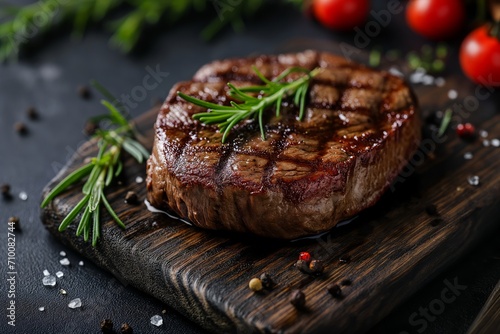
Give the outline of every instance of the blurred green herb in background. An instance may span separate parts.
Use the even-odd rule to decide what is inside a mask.
[[[226,26],[230,26],[237,31],[241,30],[244,26],[244,19],[249,18],[264,6],[265,0],[105,0],[41,0],[35,3],[23,6],[15,5],[5,5],[0,10],[0,61],[17,58],[20,48],[30,43],[31,40],[53,30],[61,24],[68,23],[72,25],[74,34],[81,37],[90,24],[101,23],[112,32],[110,43],[125,53],[132,51],[143,35],[146,28],[162,24],[172,24],[182,19],[190,19],[190,14],[204,12],[214,17],[200,34],[206,40],[210,40]],[[298,0],[283,1],[298,4]]]
[[[400,50],[394,49],[388,50],[383,54],[382,46],[376,46],[369,52],[369,65],[373,67],[379,67],[383,58],[389,61],[396,61],[402,57],[406,60],[407,66],[413,71],[420,69],[424,69],[427,73],[436,74],[443,73],[446,68],[446,63],[448,55],[448,46],[443,43],[439,43],[434,47],[428,44],[423,45],[420,51],[411,51],[404,55],[402,54]]]

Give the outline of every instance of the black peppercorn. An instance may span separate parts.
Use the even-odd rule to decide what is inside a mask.
[[[437,218],[433,219],[430,223],[430,225],[434,227],[439,225],[443,223],[444,221],[444,220],[440,218]]]
[[[78,91],[79,96],[84,99],[89,99],[91,97],[91,93],[90,89],[86,86],[82,85],[83,86],[79,86],[77,91]]]
[[[350,286],[352,283],[350,279],[345,279],[341,281],[341,285],[346,286]]]
[[[300,260],[300,259],[296,262],[295,266],[300,270],[305,273],[310,273],[308,262],[304,260]]]
[[[322,261],[318,260],[312,260],[309,265],[309,269],[312,273],[316,274],[320,274],[324,271],[324,267]]]
[[[39,117],[39,115],[37,111],[34,107],[29,107],[26,111],[28,118],[32,120],[37,120]]]
[[[9,199],[11,198],[10,189],[10,185],[8,184],[3,184],[2,186],[1,184],[0,190],[2,194],[2,195],[5,199]]]
[[[19,230],[21,229],[20,223],[20,219],[18,217],[14,216],[13,216],[11,217],[10,217],[8,221],[9,223],[13,223],[13,225],[14,229]]]
[[[263,273],[260,277],[260,279],[264,288],[268,289],[272,289],[274,285],[274,282],[271,276],[267,273]]]
[[[101,321],[100,324],[101,331],[104,333],[112,333],[113,331],[113,324],[112,320],[108,319],[105,319]]]
[[[305,305],[305,294],[300,290],[293,290],[290,296],[290,303],[297,308],[303,308]]]
[[[137,194],[133,191],[128,191],[125,197],[125,202],[129,204],[133,204],[134,205],[139,203]]]
[[[428,205],[425,208],[426,213],[431,216],[437,216],[439,215],[437,209],[436,205],[432,204]]]
[[[341,295],[341,289],[339,285],[337,284],[332,284],[327,287],[328,292],[333,296],[337,298],[339,298]]]
[[[121,326],[120,331],[123,334],[133,334],[133,330],[131,326],[127,323],[123,323]]]
[[[431,112],[424,120],[426,124],[433,125],[437,126],[441,124],[442,118],[443,117],[439,117],[436,112]]]
[[[14,128],[16,132],[17,132],[21,135],[26,135],[28,133],[28,129],[25,124],[21,122],[18,122],[14,124]]]

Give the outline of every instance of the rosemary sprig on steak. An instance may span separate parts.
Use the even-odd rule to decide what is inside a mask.
[[[198,99],[180,92],[176,92],[180,97],[189,102],[209,110],[205,112],[193,114],[193,118],[199,120],[205,124],[217,124],[221,132],[223,132],[222,142],[224,143],[232,128],[237,124],[253,116],[258,119],[262,139],[265,140],[265,132],[263,122],[263,113],[270,107],[275,105],[276,115],[280,114],[281,103],[283,99],[290,96],[294,96],[294,104],[299,106],[299,119],[303,119],[308,88],[312,77],[319,73],[320,69],[316,68],[312,71],[299,67],[292,67],[287,69],[272,81],[268,79],[254,66],[253,69],[264,84],[237,88],[233,84],[229,83],[229,96],[236,100],[241,101],[241,104],[231,101],[229,106],[225,106]],[[282,82],[289,74],[298,72],[302,72],[306,74],[296,80],[289,82]]]
[[[97,121],[107,121],[108,129],[98,129],[94,135],[99,149],[98,154],[87,163],[70,174],[51,190],[40,206],[45,207],[58,195],[72,185],[85,179],[82,189],[83,198],[68,214],[60,224],[59,231],[63,231],[71,224],[78,214],[82,213],[76,233],[77,237],[83,233],[84,240],[88,241],[92,230],[92,245],[95,246],[100,234],[100,214],[102,205],[108,211],[111,216],[121,228],[125,228],[124,224],[112,208],[107,199],[104,191],[122,171],[123,165],[120,159],[121,154],[124,149],[140,163],[149,157],[149,153],[135,138],[136,134],[134,128],[116,107],[104,99],[101,103],[109,110],[109,114],[97,117]]]

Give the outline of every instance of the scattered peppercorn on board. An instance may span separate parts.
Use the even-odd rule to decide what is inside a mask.
[[[120,279],[159,299],[213,332],[307,333],[324,330],[331,333],[353,333],[366,331],[458,258],[483,236],[498,226],[500,210],[500,148],[485,147],[480,136],[473,142],[463,141],[452,128],[446,132],[447,141],[425,134],[422,147],[394,185],[376,206],[366,211],[351,223],[316,239],[291,242],[270,240],[243,235],[197,229],[162,214],[149,212],[143,203],[146,193],[145,178],[145,167],[127,157],[121,184],[115,184],[107,195],[111,204],[128,228],[122,231],[106,214],[98,244],[94,249],[75,234],[75,224],[62,233],[57,231],[59,223],[80,198],[80,187],[75,187],[58,197],[42,213],[42,221],[53,235]],[[424,117],[431,111],[443,109],[456,103],[462,104],[463,117],[475,125],[477,130],[487,130],[489,138],[500,138],[500,115],[494,108],[495,95],[481,102],[481,110],[469,112],[470,103],[477,99],[475,87],[457,78],[448,78],[445,87],[417,86],[416,90]],[[48,186],[45,193],[71,171],[81,165],[85,157],[96,154],[95,142],[88,142],[82,146],[68,165]],[[301,252],[309,252],[312,259],[323,260],[324,272],[319,276],[304,273],[294,266]],[[152,110],[134,121],[152,146],[156,110]],[[273,288],[255,292],[249,288],[249,280],[268,272],[275,283]],[[296,308],[289,300],[298,288],[305,294],[305,307]],[[139,196],[140,204],[127,204],[124,199],[130,190]],[[458,99],[450,102],[446,92],[451,89],[458,91]],[[474,175],[479,176],[479,186],[472,186],[467,180]],[[465,160],[463,154],[471,152],[473,159]]]

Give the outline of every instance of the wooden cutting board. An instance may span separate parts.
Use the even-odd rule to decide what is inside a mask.
[[[271,240],[223,232],[206,231],[190,226],[162,214],[149,212],[144,204],[133,206],[124,203],[125,194],[132,189],[144,200],[146,195],[145,182],[137,182],[136,177],[145,178],[145,167],[127,159],[121,186],[117,183],[108,192],[109,201],[128,227],[125,231],[119,229],[105,214],[100,241],[95,249],[75,236],[75,225],[63,233],[57,232],[58,224],[81,197],[79,187],[70,190],[56,199],[42,214],[42,221],[53,235],[120,279],[159,299],[209,330],[219,333],[237,332],[242,333],[308,333],[312,332],[353,333],[366,331],[460,256],[483,236],[498,225],[500,210],[500,148],[484,147],[479,139],[472,143],[459,139],[451,129],[444,143],[435,143],[428,135],[424,137],[424,147],[395,184],[375,207],[364,212],[353,222],[316,239],[291,242]],[[462,114],[479,129],[488,130],[490,138],[500,137],[500,116],[492,107],[494,96],[480,102],[481,111],[467,112],[477,95],[474,86],[458,78],[448,78],[446,87],[416,87],[424,116],[431,110],[441,110],[454,103],[462,104],[467,114]],[[294,265],[300,251],[309,251],[313,257],[324,261],[326,268],[322,277],[312,277],[297,270]],[[84,158],[96,153],[94,144],[89,142],[81,147],[65,169],[48,185],[47,190],[82,163]],[[271,274],[277,284],[273,290],[255,294],[247,288],[249,280],[265,272]],[[151,146],[153,138],[153,125],[157,110],[152,110],[135,120]],[[288,300],[292,289],[302,289],[306,296],[306,310],[296,310]],[[332,297],[325,288],[330,284],[339,284],[342,290],[341,298]],[[467,178],[471,175],[479,175],[480,186],[468,185]],[[450,88],[458,90],[459,99],[448,101],[447,93]],[[438,216],[428,214],[425,209],[430,203],[437,206]],[[473,152],[473,160],[463,159],[464,152]]]

